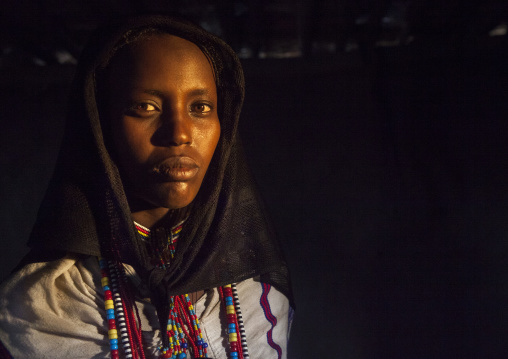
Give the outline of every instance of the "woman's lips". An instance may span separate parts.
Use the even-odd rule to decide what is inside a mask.
[[[193,159],[189,157],[179,157],[171,157],[158,164],[153,168],[152,172],[161,180],[166,182],[170,182],[185,181],[192,179],[199,171],[199,167]]]

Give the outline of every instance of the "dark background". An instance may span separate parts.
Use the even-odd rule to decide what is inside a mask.
[[[507,36],[489,36],[489,32],[508,23],[508,6],[502,2],[416,1],[226,1],[211,4],[202,0],[163,2],[70,1],[66,3],[24,0],[2,4],[0,118],[2,122],[0,159],[2,239],[0,273],[4,278],[27,250],[25,245],[54,165],[62,134],[68,93],[79,52],[90,33],[104,19],[115,14],[149,11],[176,11],[192,17],[228,40],[243,58],[247,87],[241,129],[249,160],[281,238],[292,273],[297,310],[290,343],[289,358],[505,358],[508,354],[508,236],[507,97]]]

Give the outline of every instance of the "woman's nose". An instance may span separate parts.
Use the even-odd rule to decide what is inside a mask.
[[[168,146],[179,146],[192,143],[192,130],[191,132],[192,122],[186,110],[172,110],[171,111],[167,111],[161,114],[160,121],[160,125],[154,136],[154,140],[157,141],[157,145]]]

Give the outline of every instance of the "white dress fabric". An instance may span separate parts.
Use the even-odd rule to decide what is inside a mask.
[[[110,353],[103,295],[100,283],[101,275],[97,259],[93,257],[80,258],[76,256],[69,255],[61,259],[51,262],[35,263],[27,265],[8,279],[0,288],[0,340],[9,351],[14,358],[110,358]],[[250,359],[287,358],[287,344],[292,312],[287,298],[275,288],[251,279],[236,284],[247,338]],[[210,289],[196,302],[195,307],[208,348],[208,356],[217,359],[226,359],[228,350],[227,334],[221,324],[224,316],[217,289]],[[159,325],[154,307],[147,301],[139,300],[137,304],[141,318],[145,353],[148,358],[157,358],[157,348],[160,344],[159,333]],[[128,276],[143,294],[143,285],[131,267],[126,266]]]

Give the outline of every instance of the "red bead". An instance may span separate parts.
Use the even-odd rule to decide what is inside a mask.
[[[163,358],[171,358],[172,353],[169,351],[168,351],[164,354]]]
[[[104,295],[104,299],[107,300],[111,300],[113,299],[112,294],[113,293],[109,290],[105,291]]]
[[[115,319],[109,319],[108,321],[109,329],[116,329],[116,324]]]
[[[111,350],[111,358],[114,359],[119,359],[119,355],[118,350]]]
[[[230,342],[230,347],[231,351],[237,351],[238,349],[238,342]]]
[[[236,317],[236,315],[234,314],[229,314],[227,315],[228,323],[235,323]]]

